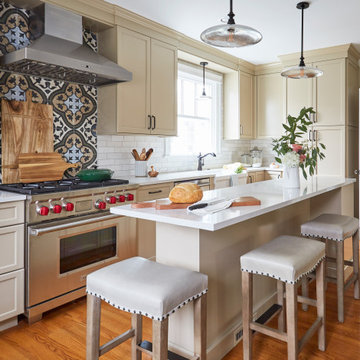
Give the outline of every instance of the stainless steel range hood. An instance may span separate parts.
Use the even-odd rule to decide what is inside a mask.
[[[0,57],[0,69],[23,74],[64,81],[96,86],[128,81],[132,80],[132,73],[113,62],[95,52],[82,43],[82,17],[53,5],[46,3],[34,8],[29,25],[33,40],[30,46],[9,53]],[[16,0],[12,4],[17,5]]]

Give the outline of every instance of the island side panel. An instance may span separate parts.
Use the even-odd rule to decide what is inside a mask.
[[[214,232],[160,223],[157,223],[157,233],[156,256],[158,262],[181,266],[204,273],[209,276],[207,346],[209,360],[217,360],[221,358],[235,346],[235,334],[241,327],[241,274],[239,257],[243,254],[271,240],[277,236],[285,234],[299,235],[301,224],[309,219],[310,211],[310,204],[309,199],[295,204],[228,227]],[[173,348],[189,353],[193,350],[193,319],[192,306],[181,309],[170,317],[170,323],[169,340]],[[274,303],[276,298],[276,284],[273,279],[265,277],[255,277],[254,284],[254,314],[257,318]]]

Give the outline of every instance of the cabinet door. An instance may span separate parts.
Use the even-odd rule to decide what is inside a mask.
[[[150,38],[126,29],[118,28],[118,63],[128,70],[132,72],[133,76],[132,81],[117,85],[117,132],[145,134],[150,134],[149,126],[150,122],[148,116],[150,113]]]
[[[240,72],[240,137],[245,139],[249,139],[254,138],[254,104],[253,100],[254,82],[254,76],[246,73]]]
[[[301,109],[305,107],[314,107],[313,102],[313,91],[314,81],[311,79],[287,79],[287,115],[290,115],[296,118],[299,114]]]
[[[322,160],[318,161],[317,168],[317,175],[328,175],[345,176],[345,127],[340,126],[338,127],[315,127],[313,131],[317,143],[323,143],[327,148],[323,151],[326,157]]]
[[[11,318],[15,316],[24,312],[24,271],[23,269],[0,275],[0,322]]]
[[[151,39],[151,115],[154,116],[151,133],[158,135],[177,135],[177,99],[176,95],[177,91],[177,51],[175,47],[165,43]]]
[[[259,75],[257,78],[257,133],[258,137],[277,137],[282,135],[282,124],[285,120],[285,101],[286,79],[282,77],[279,72],[274,74]]]
[[[265,180],[265,176],[264,171],[259,171],[255,173],[255,181],[258,182],[263,181]]]
[[[0,228],[0,274],[6,273],[15,270],[19,269],[24,267],[24,224],[9,226]]]
[[[345,97],[346,93],[345,88],[346,83],[345,78],[345,59],[336,59],[338,60],[324,61],[314,63],[314,66],[320,69],[324,72],[323,76],[316,78],[316,92],[315,96],[316,110],[316,125],[345,125],[345,117],[346,113],[345,108]]]

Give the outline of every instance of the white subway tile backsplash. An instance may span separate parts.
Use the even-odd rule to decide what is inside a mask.
[[[152,164],[158,172],[169,172],[193,170],[197,168],[197,161],[196,156],[170,156],[165,154],[165,138],[155,136],[151,136],[103,135],[98,135],[98,163],[99,167],[107,167],[113,169],[115,173],[114,177],[134,176],[135,172],[135,162],[131,154],[131,150],[135,148],[139,153],[143,147],[147,149],[152,147],[154,152],[148,163],[149,168]],[[269,165],[275,159],[271,149],[271,139],[262,139],[260,140],[250,140],[222,141],[221,152],[217,154],[216,159],[210,156],[205,159],[205,168],[218,168],[227,163],[240,161],[240,155],[249,152],[250,148],[256,146],[263,150],[263,166]]]

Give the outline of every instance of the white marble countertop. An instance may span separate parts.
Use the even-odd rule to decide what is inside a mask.
[[[4,191],[0,191],[0,203],[10,202],[15,201],[22,201],[26,200],[26,195],[18,194],[10,192]]]
[[[156,210],[152,208],[142,209],[132,209],[130,205],[115,207],[111,208],[111,212],[115,214],[177,225],[205,230],[214,231],[287,206],[350,184],[355,182],[355,179],[348,179],[330,176],[314,177],[308,181],[302,181],[299,189],[284,190],[283,185],[283,180],[272,180],[227,188],[217,190],[205,191],[203,200],[217,198],[231,199],[241,196],[253,196],[261,200],[261,205],[257,206],[235,207],[218,212],[214,214],[201,216],[190,213],[185,209],[181,210]]]
[[[193,171],[176,172],[168,173],[160,173],[156,178],[148,177],[133,177],[127,178],[130,184],[135,184],[144,186],[147,185],[153,185],[167,182],[178,181],[193,179],[197,179],[205,177],[211,177],[220,178],[230,176],[232,175],[247,176],[246,170],[240,174],[235,174],[234,172],[220,168],[221,169],[214,169],[198,171],[199,170]]]

